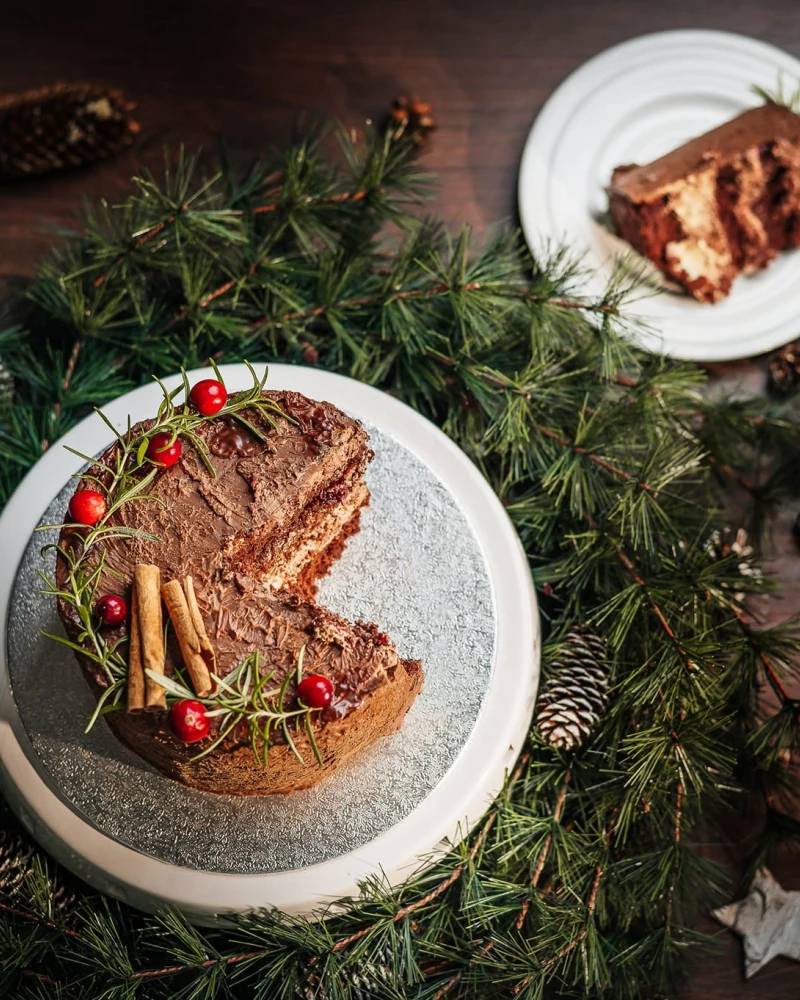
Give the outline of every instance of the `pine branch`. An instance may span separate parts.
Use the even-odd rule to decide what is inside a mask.
[[[78,359],[84,343],[82,339],[76,339],[72,346],[67,364],[67,367],[61,385],[64,395],[68,392]],[[53,405],[51,412],[51,423],[55,424],[61,412],[61,401],[57,400]],[[46,451],[49,446],[49,442],[46,438],[42,443],[42,451]]]
[[[777,669],[765,652],[755,641],[755,635],[743,612],[737,608],[733,608],[736,619],[751,648],[757,653],[758,658],[762,665],[769,684],[777,696],[782,707],[790,708],[797,723],[800,727],[800,700],[792,698],[784,685]]]
[[[62,934],[75,939],[80,939],[80,933],[67,927],[62,927],[52,921],[43,918],[34,913],[0,902],[0,912],[4,913],[12,917],[29,922],[33,922],[44,928],[57,931]]]
[[[675,804],[673,834],[673,838],[676,848],[679,847],[682,835],[683,813],[683,784],[679,781],[676,787],[675,794]],[[675,881],[673,875],[668,888],[666,910],[666,931],[668,937],[672,935],[673,912],[675,891]]]
[[[391,919],[391,923],[397,923],[434,901],[454,885],[461,877],[469,864],[473,862],[485,839],[496,819],[496,815],[493,811],[485,821],[468,855],[465,863],[454,868],[448,876],[426,895],[405,906],[398,909]],[[332,950],[335,954],[343,950],[374,931],[378,925],[374,924],[363,928],[335,944]]]
[[[637,571],[625,552],[620,549],[616,549],[615,556],[631,579],[642,591],[662,630],[675,647],[682,659],[687,671],[691,673],[697,670],[697,666],[691,659],[687,651],[680,643],[674,629],[667,619],[661,608],[649,592],[647,583]]]

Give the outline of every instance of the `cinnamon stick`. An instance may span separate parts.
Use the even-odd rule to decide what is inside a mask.
[[[137,588],[135,584],[132,589],[130,611],[128,672],[127,683],[127,711],[132,712],[143,711],[145,704],[145,677],[142,659],[139,615],[138,614]]]
[[[201,652],[201,643],[189,607],[184,589],[180,581],[172,580],[162,586],[161,592],[172,622],[180,647],[184,662],[189,673],[196,694],[200,697],[204,697],[211,693],[212,687],[209,671]]]
[[[200,652],[210,673],[216,673],[216,656],[205,626],[197,601],[192,576],[187,576],[184,581],[183,586],[191,618],[200,643]]]
[[[160,674],[164,674],[164,654],[163,627],[160,590],[160,571],[156,565],[136,564],[134,571],[134,577],[137,594],[137,599],[142,661],[144,668]],[[145,686],[145,708],[149,711],[166,708],[166,697],[164,688],[147,675]]]

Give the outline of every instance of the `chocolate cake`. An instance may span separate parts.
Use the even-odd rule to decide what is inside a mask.
[[[420,662],[401,658],[388,637],[372,624],[348,621],[314,601],[316,581],[340,554],[347,536],[358,530],[361,509],[370,501],[364,471],[373,456],[363,426],[327,402],[316,402],[294,392],[264,392],[259,398],[275,406],[271,412],[257,405],[203,420],[181,439],[180,459],[158,471],[143,493],[114,509],[111,495],[105,525],[134,533],[102,533],[83,558],[89,570],[100,567],[92,600],[118,594],[132,610],[132,616],[101,634],[110,649],[117,641],[126,659],[141,656],[141,633],[134,622],[141,566],[181,593],[188,578],[200,617],[196,635],[206,634],[213,675],[230,680],[242,662],[256,663],[253,680],[270,676],[268,688],[280,687],[282,703],[297,704],[299,670],[324,680],[332,694],[324,708],[271,730],[267,755],[260,734],[241,719],[218,745],[203,755],[220,734],[220,717],[213,714],[215,684],[203,704],[210,711],[208,736],[189,746],[177,739],[167,714],[163,689],[146,681],[159,694],[147,710],[126,710],[125,699],[104,717],[115,734],[142,758],[167,775],[199,790],[236,795],[286,793],[311,786],[373,741],[398,729],[424,680]],[[184,677],[190,659],[164,586],[161,590],[172,618],[162,653],[165,678]],[[63,527],[56,573],[59,590],[69,588],[70,560],[82,551],[81,529]],[[76,493],[108,484],[122,444],[113,445],[79,483]],[[78,655],[87,680],[98,699],[110,686],[109,673],[90,657]],[[83,647],[88,643],[73,603],[61,599],[58,606],[70,639]],[[132,427],[129,438],[146,440],[153,421]]]
[[[800,117],[784,106],[767,104],[749,111],[645,166],[629,165],[615,168],[608,191],[610,214],[617,233],[699,301],[714,303],[728,294],[736,276],[765,268],[779,251],[800,245]]]

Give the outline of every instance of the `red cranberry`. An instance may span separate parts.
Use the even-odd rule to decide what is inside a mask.
[[[71,499],[68,508],[69,514],[73,521],[89,526],[93,526],[106,514],[107,504],[105,497],[96,490],[86,489],[75,493]]]
[[[322,675],[314,674],[303,678],[299,684],[297,690],[298,697],[307,707],[321,709],[326,707],[331,703],[333,695],[333,687],[331,681]]]
[[[188,699],[179,701],[172,705],[169,712],[169,719],[172,730],[178,739],[185,743],[191,743],[199,741],[209,734],[210,723],[204,706],[200,702]]]
[[[99,599],[96,605],[96,610],[103,625],[108,626],[114,626],[119,624],[124,621],[127,615],[127,605],[124,599],[118,595],[110,594]]]
[[[156,464],[163,467],[170,467],[180,460],[182,450],[182,445],[179,438],[172,439],[172,435],[168,432],[159,432],[151,437],[146,453],[147,458]]]
[[[195,384],[192,388],[190,394],[190,401],[202,416],[210,416],[219,412],[224,406],[228,398],[227,391],[220,381],[212,379],[204,379]]]

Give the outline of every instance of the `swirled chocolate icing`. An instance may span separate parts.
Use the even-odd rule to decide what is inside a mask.
[[[278,682],[292,671],[304,645],[306,671],[327,675],[334,687],[333,704],[315,720],[315,736],[324,764],[318,767],[303,732],[295,738],[304,763],[280,742],[270,750],[268,769],[258,763],[250,748],[248,726],[239,727],[216,751],[198,761],[190,760],[204,744],[185,747],[172,736],[163,714],[113,712],[105,718],[119,737],[155,767],[193,787],[228,794],[284,793],[310,786],[366,745],[397,728],[422,684],[421,664],[403,659],[376,625],[349,622],[310,600],[314,581],[338,555],[348,534],[358,529],[359,510],[370,500],[363,472],[372,457],[362,425],[333,406],[289,392],[268,392],[284,414],[273,427],[254,407],[241,413],[265,440],[233,417],[210,418],[197,431],[207,444],[213,476],[190,441],[184,440],[180,462],[160,472],[146,498],[123,504],[113,522],[142,530],[158,539],[120,538],[102,542],[96,553],[105,559],[96,592],[129,595],[135,563],[158,564],[163,581],[193,576],[200,610],[216,653],[218,673],[223,677],[252,652],[259,651],[263,672],[274,671]],[[83,671],[98,696],[107,681],[88,659],[82,658]],[[167,642],[167,675],[181,660],[173,635]],[[77,640],[78,626],[66,604],[59,607],[68,633]],[[61,546],[81,544],[66,528],[61,535]],[[108,642],[125,635],[128,625],[107,634]],[[56,570],[63,585],[65,565],[61,559]],[[88,474],[103,476],[99,465]],[[109,463],[113,447],[100,460]]]

